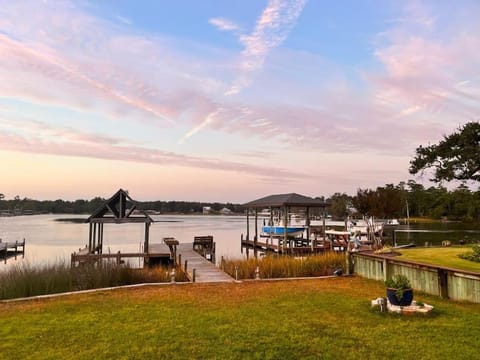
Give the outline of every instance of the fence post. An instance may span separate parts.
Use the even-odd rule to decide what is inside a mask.
[[[180,267],[181,265],[181,254],[178,254],[178,263],[177,263]]]
[[[238,267],[236,264],[235,269],[235,278],[238,282]]]
[[[187,272],[187,268],[188,260],[185,260],[184,266],[184,270],[186,274]]]
[[[193,269],[192,272],[192,282],[195,283],[196,279],[196,269]]]
[[[260,280],[260,273],[259,266],[257,266],[255,272],[255,280]]]
[[[175,268],[173,268],[170,275],[171,279],[170,278],[171,282],[171,283],[175,283],[175,279],[176,273]]]

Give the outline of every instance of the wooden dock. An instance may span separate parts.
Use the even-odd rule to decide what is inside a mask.
[[[189,277],[193,282],[193,271],[195,268],[195,282],[207,283],[210,282],[231,282],[235,280],[193,249],[193,243],[180,243],[177,247],[177,254],[180,256],[183,269],[184,262],[187,261],[187,273]]]
[[[3,242],[0,238],[0,255],[1,253],[4,260],[4,263],[6,263],[8,258],[10,257],[14,257],[16,261],[17,255],[21,254],[23,259],[25,252],[25,239],[22,240],[24,241],[7,242]]]
[[[194,250],[194,243],[179,243],[170,247],[165,243],[150,243],[148,253],[119,253],[106,254],[88,253],[88,247],[80,250],[70,256],[72,265],[97,261],[104,259],[111,259],[121,264],[123,258],[144,258],[149,265],[154,265],[156,260],[169,260],[174,261],[185,270],[185,263],[187,275],[191,281],[205,283],[212,282],[232,282],[234,279],[217,267],[198,252]]]

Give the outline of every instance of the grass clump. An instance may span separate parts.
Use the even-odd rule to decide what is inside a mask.
[[[160,267],[148,269],[134,269],[127,265],[118,265],[110,263],[98,264],[88,264],[73,268],[61,262],[60,263],[34,267],[27,264],[15,266],[4,272],[0,272],[0,299],[5,299],[25,297],[90,289],[134,284],[139,283],[170,282],[171,268]],[[176,268],[176,281],[186,281],[186,277],[182,271]]]
[[[459,254],[458,256],[463,259],[475,262],[480,263],[480,244],[477,244],[472,246],[472,250],[471,252],[463,253]]]
[[[279,278],[302,277],[311,277],[332,275],[334,270],[339,269],[345,270],[345,254],[337,252],[326,252],[322,254],[300,258],[296,258],[288,256],[268,255],[261,258],[253,258],[245,260],[227,260],[222,264],[223,270],[235,278],[238,274],[238,279],[254,279],[258,266],[260,278]]]

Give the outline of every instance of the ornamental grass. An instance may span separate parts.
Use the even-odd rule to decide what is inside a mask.
[[[321,254],[304,257],[297,257],[273,255],[268,255],[263,257],[240,260],[224,260],[221,265],[224,271],[233,277],[239,279],[255,279],[257,266],[259,270],[259,275],[261,279],[282,278],[307,277],[327,276],[332,275],[335,270],[341,269],[344,271],[346,258],[344,253],[336,252],[326,252]]]

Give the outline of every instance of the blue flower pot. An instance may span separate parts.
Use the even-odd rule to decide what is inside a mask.
[[[407,289],[403,290],[403,295],[401,299],[397,299],[396,293],[397,289],[393,288],[387,288],[387,297],[389,301],[392,305],[401,306],[410,306],[413,300],[413,289]]]

